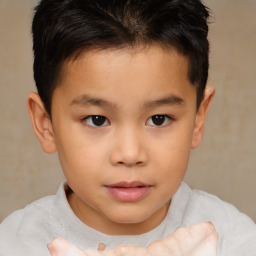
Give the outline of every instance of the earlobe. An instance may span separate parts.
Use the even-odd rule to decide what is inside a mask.
[[[205,88],[204,97],[197,112],[196,117],[194,131],[193,137],[192,144],[191,148],[196,148],[200,143],[202,139],[203,135],[204,127],[207,115],[208,112],[213,98],[215,93],[215,89],[212,87],[210,86]]]
[[[41,145],[43,150],[47,153],[54,153],[56,150],[52,125],[50,118],[38,93],[33,92],[28,95],[27,106],[28,110],[31,120],[34,132],[39,141]]]

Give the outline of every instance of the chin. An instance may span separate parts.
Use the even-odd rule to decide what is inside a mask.
[[[133,213],[124,210],[121,212],[116,212],[116,214],[111,218],[113,222],[115,222],[121,224],[136,224],[141,223],[147,220],[150,216],[147,214],[142,214],[144,213],[137,211],[139,212],[131,212]]]

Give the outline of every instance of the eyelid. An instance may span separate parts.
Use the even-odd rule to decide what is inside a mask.
[[[110,121],[105,116],[101,115],[89,115],[87,116],[82,118],[81,120],[84,124],[85,122],[87,126],[94,128],[98,128],[105,127],[110,125]],[[165,127],[167,126],[175,120],[172,116],[164,114],[155,114],[157,115],[152,115],[151,117],[147,119],[146,124],[147,125],[154,127]],[[150,122],[151,119],[157,116],[164,117],[165,119],[162,124],[156,124],[152,121]],[[104,118],[104,121],[101,125],[99,122],[99,125],[95,124],[92,119],[94,117],[99,117]]]
[[[146,124],[153,127],[165,127],[167,126],[175,120],[172,116],[163,114],[158,114],[154,115],[147,119]],[[169,120],[165,120],[164,122],[165,123],[160,125],[152,124],[148,124],[149,120],[154,117],[157,116],[163,116]]]
[[[80,120],[84,123],[85,122],[87,126],[94,128],[98,128],[105,127],[109,125],[110,125],[110,121],[105,116],[101,115],[91,115],[87,116],[81,119],[83,120]],[[105,118],[105,120],[104,124],[102,125],[97,125],[93,124],[92,118],[95,117],[96,117],[96,116]],[[88,123],[88,120],[92,120],[90,121]],[[107,123],[106,125],[105,123],[106,121]]]

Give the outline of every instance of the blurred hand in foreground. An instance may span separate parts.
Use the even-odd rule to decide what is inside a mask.
[[[171,235],[161,240],[156,241],[152,243],[145,248],[140,246],[130,245],[121,245],[112,249],[106,250],[104,248],[104,244],[100,244],[98,250],[81,250],[63,238],[55,238],[48,246],[52,256],[161,256],[217,256],[217,247],[218,235],[213,224],[209,223],[202,223],[188,228],[183,227],[178,229]]]

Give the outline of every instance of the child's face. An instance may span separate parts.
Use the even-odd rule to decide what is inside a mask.
[[[197,146],[199,139],[195,139],[197,126],[195,121],[197,117],[196,104],[196,89],[189,81],[187,77],[187,59],[172,51],[168,51],[156,46],[152,46],[141,51],[137,51],[127,49],[117,50],[110,50],[86,53],[73,62],[69,62],[64,66],[62,79],[59,86],[55,89],[52,100],[52,121],[53,137],[59,156],[60,161],[69,185],[74,192],[69,198],[70,204],[77,216],[88,225],[105,233],[112,234],[133,234],[145,232],[157,226],[165,216],[172,196],[178,189],[186,171],[191,147]]]

